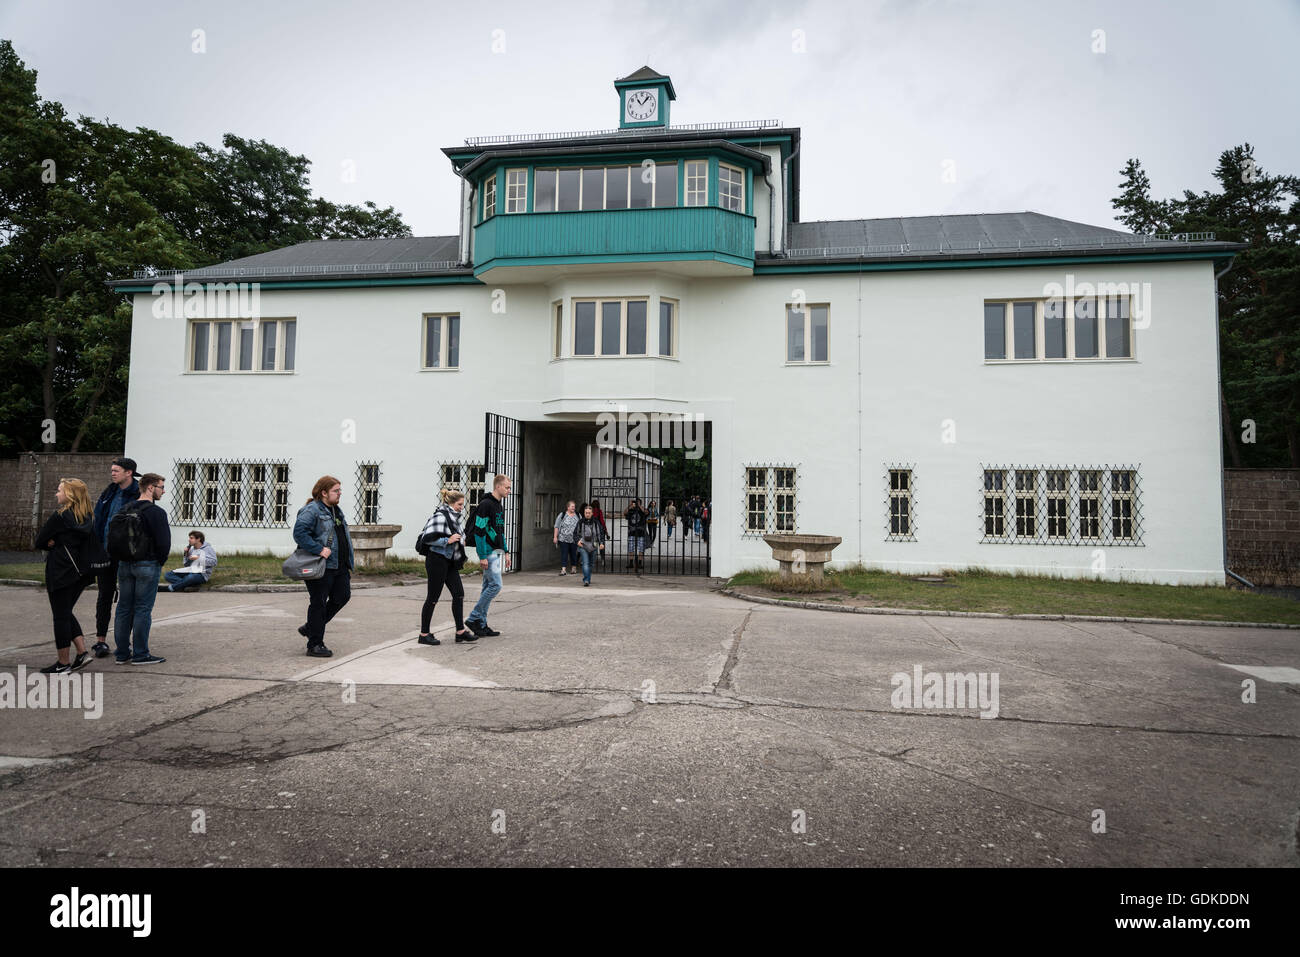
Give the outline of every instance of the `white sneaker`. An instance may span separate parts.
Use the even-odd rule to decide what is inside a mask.
[[[568,573],[566,569],[562,569],[559,574],[561,575],[559,576],[564,576]]]

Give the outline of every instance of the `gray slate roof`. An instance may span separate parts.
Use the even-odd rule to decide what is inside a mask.
[[[1202,250],[1222,247],[1226,251],[1244,248],[1237,244],[1206,241],[1195,234],[1166,238],[1139,236],[1111,228],[1088,225],[1030,211],[1010,213],[968,214],[791,223],[788,235],[787,259],[819,259],[925,258],[954,255],[1002,255],[1033,251],[1035,255],[1058,253],[1094,253],[1115,252],[1119,246],[1128,251],[1184,249],[1190,245]]]

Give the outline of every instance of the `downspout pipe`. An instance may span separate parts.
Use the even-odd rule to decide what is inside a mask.
[[[1220,340],[1221,334],[1219,308],[1220,296],[1218,284],[1220,279],[1231,270],[1235,257],[1230,257],[1226,265],[1214,275],[1215,328],[1216,338],[1216,382],[1217,386],[1216,403],[1219,413],[1219,428],[1218,435],[1221,446],[1220,454],[1221,529],[1223,548],[1223,563],[1226,574],[1252,588],[1256,587],[1228,568],[1228,544],[1226,510],[1226,482],[1225,467],[1222,462],[1225,431],[1224,408],[1222,385],[1222,366]]]
[[[774,188],[769,174],[765,173],[763,177],[769,191],[769,253],[773,255],[778,254],[775,245],[776,230],[775,227],[775,197]]]
[[[782,228],[781,250],[780,255],[784,256],[788,247],[788,228],[791,218],[790,211],[792,207],[791,196],[783,192],[783,206],[784,210]],[[793,151],[782,163],[782,185],[783,191],[788,189],[790,183],[789,176],[789,170],[792,163],[800,151],[802,144],[801,139]]]

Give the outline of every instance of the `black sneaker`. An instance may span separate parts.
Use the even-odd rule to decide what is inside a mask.
[[[589,587],[591,583],[588,581],[584,581],[583,585],[585,586],[583,587]]]
[[[469,620],[465,620],[465,627],[478,637],[484,637],[483,625],[477,622]]]
[[[305,623],[304,625],[299,626],[297,630],[300,635],[304,637],[309,637],[308,627]]]
[[[476,633],[481,637],[492,637],[499,636],[501,633],[484,624],[481,628],[476,630]]]
[[[418,638],[418,643],[424,645],[431,645],[436,646],[441,644],[441,641],[431,634],[421,635]]]
[[[333,652],[322,643],[321,644],[309,645],[306,652],[308,656],[325,658],[332,657]]]
[[[71,671],[71,666],[67,664],[63,664],[56,661],[55,663],[47,667],[40,669],[40,674],[64,674]]]
[[[164,584],[160,583],[158,586],[158,594],[167,593],[172,593],[172,589],[168,584]]]
[[[106,642],[102,640],[98,640],[90,649],[96,658],[101,658],[108,657],[111,652],[109,647]]]
[[[76,655],[70,666],[70,670],[75,671],[83,667],[89,663],[90,657],[89,652],[81,652]]]
[[[467,629],[465,632],[460,632],[455,635],[455,643],[478,641],[479,636],[472,631]]]
[[[140,657],[134,657],[130,660],[130,664],[135,665],[148,665],[162,663],[167,659],[150,654]]]
[[[117,657],[115,654],[115,663],[119,665],[125,665],[130,663],[131,659],[128,657]]]

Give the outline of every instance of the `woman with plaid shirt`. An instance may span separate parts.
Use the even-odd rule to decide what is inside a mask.
[[[464,589],[458,572],[466,560],[461,524],[465,500],[465,495],[455,488],[444,488],[441,493],[442,502],[427,522],[421,534],[421,541],[430,549],[425,557],[427,580],[426,598],[422,606],[419,644],[441,645],[441,642],[429,632],[433,612],[445,584],[452,597],[452,611],[456,627],[455,642],[473,642],[479,637],[466,627],[463,620]]]

